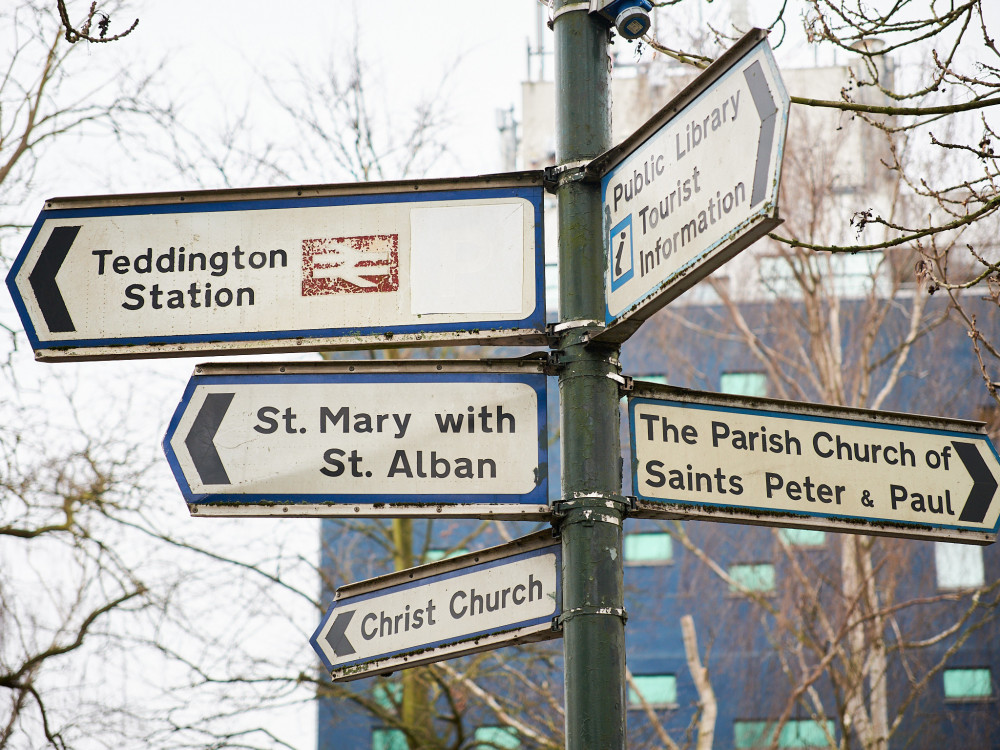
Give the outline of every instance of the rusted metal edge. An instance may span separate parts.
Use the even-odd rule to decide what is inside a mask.
[[[456,190],[538,187],[543,185],[543,169],[467,177],[304,185],[304,186],[235,188],[195,191],[170,191],[166,192],[54,197],[45,202],[45,210],[58,210],[142,205],[181,204],[197,204],[254,200],[303,199],[344,196],[411,193]]]
[[[890,425],[955,432],[986,434],[985,423],[978,421],[887,411],[879,411],[855,407],[838,406],[821,403],[783,400],[771,398],[742,396],[712,392],[699,391],[634,379],[629,399],[647,398],[672,400],[686,404],[700,404],[719,407],[771,411],[785,415],[795,415],[860,421],[875,425]]]
[[[208,362],[195,364],[194,376],[273,375],[296,375],[392,373],[400,374],[415,373],[500,373],[521,374],[526,373],[545,374],[546,360],[533,359],[435,359],[381,360],[331,360],[268,362]]]
[[[736,44],[721,55],[661,109],[623,141],[596,158],[586,168],[588,179],[599,180],[640,146],[719,79],[740,59],[761,42],[767,39],[767,31],[755,27],[745,34]]]
[[[948,538],[966,543],[985,546],[995,542],[995,534],[983,532],[960,530],[943,530],[937,527],[840,517],[829,518],[717,505],[698,505],[647,500],[636,498],[632,517],[644,519],[703,520],[727,523],[804,529],[830,532],[893,537],[920,540],[940,540]]]

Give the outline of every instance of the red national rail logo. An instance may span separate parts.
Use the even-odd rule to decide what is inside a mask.
[[[302,296],[345,293],[384,292],[397,291],[399,287],[398,234],[309,239],[302,241]]]

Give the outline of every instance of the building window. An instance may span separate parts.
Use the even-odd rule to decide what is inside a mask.
[[[935,542],[935,562],[938,587],[944,589],[970,588],[984,585],[984,568],[982,548],[977,546],[953,543]]]
[[[850,298],[867,297],[874,292],[881,296],[888,295],[888,277],[882,252],[860,252],[858,253],[812,254],[808,262],[808,271],[821,277],[824,281],[824,288],[839,298]],[[803,289],[794,272],[792,261],[782,256],[763,256],[758,261],[759,278],[766,291],[776,296],[796,299],[803,297]],[[801,261],[795,260],[796,265]]]
[[[673,707],[677,705],[676,679],[673,674],[651,674],[647,675],[633,675],[632,683],[627,686],[627,700],[628,708],[634,709],[643,707],[643,702],[653,708],[662,708]]]
[[[831,746],[827,737],[834,737],[834,723],[830,720],[822,721],[793,719],[786,722],[779,732],[777,746],[781,748],[825,748]],[[742,749],[770,748],[774,733],[778,723],[771,721],[734,721],[734,747]]]
[[[988,668],[962,668],[960,669],[946,669],[943,674],[944,694],[946,700],[955,701],[983,701],[991,698],[993,694],[991,673]]]
[[[393,683],[387,682],[379,682],[373,689],[372,695],[375,702],[380,708],[388,712],[394,713],[402,701],[403,685],[398,682]]]
[[[628,565],[662,565],[668,563],[672,560],[672,538],[666,532],[640,532],[626,534],[624,538],[624,562]]]
[[[499,726],[483,726],[476,729],[474,735],[474,750],[515,750],[521,746],[516,730],[509,727]]]
[[[728,573],[733,582],[730,587],[731,593],[737,593],[743,590],[748,590],[752,592],[769,592],[775,590],[775,570],[773,565],[768,563],[759,564],[737,564],[729,566]]]
[[[409,750],[409,748],[405,734],[402,730],[381,728],[373,730],[372,735],[372,742],[371,746],[372,750]]]
[[[464,548],[459,548],[450,550],[437,548],[430,548],[425,550],[423,557],[425,563],[429,563],[448,558],[454,557],[468,553],[468,549]]]
[[[826,536],[825,532],[818,530],[797,529],[781,528],[780,533],[781,537],[790,545],[808,547],[818,547],[824,545],[826,540]]]
[[[720,374],[720,392],[729,394],[753,397],[767,397],[767,378],[764,373],[756,372],[731,372]]]

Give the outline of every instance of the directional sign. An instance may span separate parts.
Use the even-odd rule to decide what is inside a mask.
[[[310,642],[336,681],[346,681],[504,646],[560,637],[555,620],[561,613],[560,545],[550,532],[542,532],[501,546],[342,587]]]
[[[1000,501],[997,496],[1000,460],[981,423],[763,399],[752,399],[694,392],[636,381],[628,406],[632,448],[632,484],[644,515],[689,517],[895,536],[930,538],[982,544],[994,541],[1000,523]]]
[[[605,341],[623,342],[645,319],[779,223],[777,203],[781,159],[790,103],[763,31],[758,29],[746,35],[736,46],[723,55],[676,98],[621,145],[589,164],[586,171],[601,175],[606,255],[606,330],[593,338]]]
[[[50,361],[186,355],[199,352],[294,351],[393,344],[422,345],[443,342],[545,343],[541,172],[529,172],[468,179],[58,199],[46,202],[6,280],[37,358]]]
[[[164,441],[164,450],[192,514],[234,516],[435,516],[443,514],[527,519],[548,517],[546,378],[539,361],[384,361],[310,362],[247,365],[208,364],[197,367],[172,420]]]

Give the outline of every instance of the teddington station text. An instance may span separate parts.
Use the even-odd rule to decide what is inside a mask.
[[[254,271],[287,267],[288,261],[285,250],[280,249],[245,251],[237,244],[232,251],[199,252],[172,246],[166,251],[155,253],[152,247],[134,256],[114,255],[114,251],[103,249],[93,250],[97,275],[157,275],[198,273],[217,278],[224,277],[232,271]],[[253,286],[230,287],[211,284],[209,280],[202,278],[180,286],[140,283],[129,284],[124,291],[125,300],[120,304],[125,310],[156,309],[178,309],[253,306],[257,300]]]

